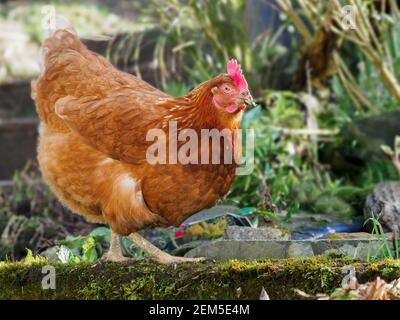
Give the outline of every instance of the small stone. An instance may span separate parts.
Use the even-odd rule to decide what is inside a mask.
[[[53,262],[58,261],[58,258],[57,253],[58,247],[56,246],[48,248],[39,254],[42,255],[40,256],[47,257],[49,261]]]
[[[238,240],[236,241],[245,240],[259,241],[266,240],[288,240],[291,236],[278,228],[272,227],[264,227],[256,228],[246,227],[232,226],[228,226],[225,231],[224,239],[229,240]]]
[[[367,197],[364,209],[364,216],[367,222],[372,217],[378,220],[385,232],[391,232],[400,226],[400,181],[392,181],[390,182],[384,182],[376,185],[372,191]],[[370,220],[367,224],[367,229],[372,230],[373,223]]]

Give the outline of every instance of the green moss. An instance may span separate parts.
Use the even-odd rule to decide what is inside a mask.
[[[44,275],[40,272],[46,261],[36,261],[29,263],[0,263],[0,299],[7,299],[239,299],[257,299],[263,286],[272,299],[291,299],[296,298],[295,288],[312,294],[321,293],[330,293],[340,285],[343,277],[342,268],[346,265],[352,265],[357,271],[357,276],[361,282],[373,280],[378,276],[390,281],[400,276],[400,261],[388,260],[370,264],[346,259],[335,259],[323,257],[314,258],[254,261],[241,261],[235,260],[194,264],[183,264],[175,267],[159,265],[146,261],[139,261],[128,264],[106,263],[90,264],[86,263],[72,264],[53,264],[56,269],[56,290],[43,290],[40,285]]]
[[[400,277],[400,260],[396,260],[386,259],[388,260],[383,260],[364,266],[364,270],[361,276],[361,281],[367,281],[371,278],[376,278],[378,275],[386,280],[391,281]]]

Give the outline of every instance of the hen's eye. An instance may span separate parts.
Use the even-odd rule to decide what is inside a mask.
[[[231,91],[230,87],[226,86],[224,88],[225,93],[226,92],[230,92]]]

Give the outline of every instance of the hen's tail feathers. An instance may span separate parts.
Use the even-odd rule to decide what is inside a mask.
[[[67,47],[71,45],[72,43],[66,39],[69,35],[70,38],[79,38],[78,34],[69,21],[66,17],[57,15],[50,22],[44,33],[43,43],[40,49],[39,62],[40,69],[43,74],[45,67],[45,62],[46,54],[50,51],[58,48]]]
[[[36,109],[42,121],[52,128],[58,130],[64,129],[65,125],[61,119],[55,114],[54,107],[55,100],[62,97],[61,93],[56,93],[54,88],[62,86],[63,82],[59,79],[65,77],[68,72],[67,67],[70,63],[68,52],[71,51],[83,52],[85,48],[80,39],[77,33],[66,18],[60,16],[56,16],[54,21],[49,24],[49,28],[46,32],[40,52],[39,65],[40,63],[41,73],[37,80],[31,82],[31,95],[36,103]]]

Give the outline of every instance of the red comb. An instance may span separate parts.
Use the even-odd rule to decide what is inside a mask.
[[[233,80],[236,86],[237,86],[241,89],[247,89],[248,87],[247,81],[245,79],[242,72],[241,68],[236,59],[231,59],[227,64],[227,73]]]

